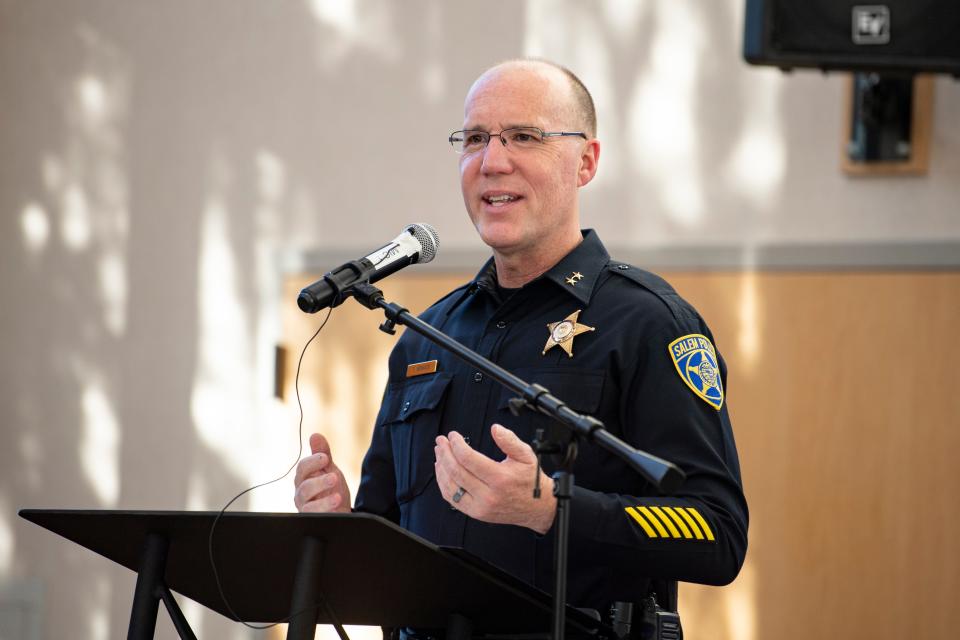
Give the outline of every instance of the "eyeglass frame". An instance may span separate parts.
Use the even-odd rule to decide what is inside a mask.
[[[466,153],[465,149],[457,150],[454,144],[454,135],[458,133],[478,133],[488,136],[482,147],[473,152],[483,150],[488,146],[491,139],[495,136],[499,138],[503,146],[509,148],[506,140],[502,134],[509,131],[524,130],[535,130],[540,132],[541,136],[540,144],[543,144],[545,138],[554,137],[571,137],[578,136],[589,141],[589,137],[585,133],[580,131],[572,132],[561,131],[557,132],[547,132],[535,126],[521,126],[517,127],[511,127],[496,133],[475,129],[461,130],[457,130],[451,133],[448,137],[448,141],[456,153],[461,154]]]

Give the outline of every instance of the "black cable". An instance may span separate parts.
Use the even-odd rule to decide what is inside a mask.
[[[225,606],[234,620],[250,628],[258,630],[268,629],[288,621],[295,615],[303,612],[301,611],[293,612],[287,617],[272,623],[261,625],[251,624],[242,620],[230,605],[223,590],[219,574],[216,567],[213,549],[214,531],[220,519],[231,505],[242,496],[258,488],[283,480],[298,464],[303,446],[303,428],[304,414],[299,389],[299,379],[302,362],[307,349],[330,319],[332,306],[317,330],[304,345],[298,361],[295,378],[295,390],[299,413],[298,438],[299,442],[296,458],[290,468],[281,476],[272,480],[255,485],[244,490],[227,502],[219,512],[212,523],[208,540],[208,552],[217,588]]]

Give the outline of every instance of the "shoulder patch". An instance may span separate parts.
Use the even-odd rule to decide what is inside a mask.
[[[724,393],[715,348],[706,336],[699,334],[690,334],[678,338],[669,344],[668,350],[678,373],[686,385],[699,397],[719,411],[723,407]]]

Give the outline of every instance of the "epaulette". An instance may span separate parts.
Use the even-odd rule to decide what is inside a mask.
[[[452,299],[453,297],[464,293],[473,283],[471,280],[450,291],[430,305],[423,313],[426,314],[430,312],[438,311],[440,306]]]
[[[676,291],[666,280],[653,273],[623,262],[612,260],[606,265],[608,270],[639,285],[660,299],[678,321],[687,321],[698,318],[696,312]]]

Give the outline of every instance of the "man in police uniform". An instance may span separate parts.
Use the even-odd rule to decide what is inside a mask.
[[[525,380],[540,383],[575,410],[598,417],[610,432],[639,448],[676,463],[688,477],[676,494],[664,497],[615,456],[592,444],[581,445],[574,470],[576,485],[571,503],[568,598],[571,605],[606,611],[614,601],[639,602],[654,591],[663,607],[676,607],[676,580],[721,585],[734,580],[744,559],[747,537],[747,510],[725,398],[726,367],[703,320],[664,280],[611,258],[595,232],[580,228],[578,193],[596,174],[600,152],[592,99],[583,84],[566,69],[542,61],[512,61],[490,68],[473,84],[466,98],[464,128],[449,137],[459,156],[462,193],[469,217],[494,256],[471,282],[445,296],[422,315],[425,321]],[[508,411],[512,393],[411,331],[404,333],[390,357],[388,386],[364,463],[355,509],[383,516],[437,544],[459,546],[547,591],[552,589],[552,552],[556,504],[549,475],[541,471],[542,498],[532,497],[537,460],[529,444],[539,427],[554,434],[554,424],[529,410],[517,418]],[[309,439],[313,453],[297,467],[295,503],[301,512],[350,511],[349,491],[324,438],[316,433]]]

